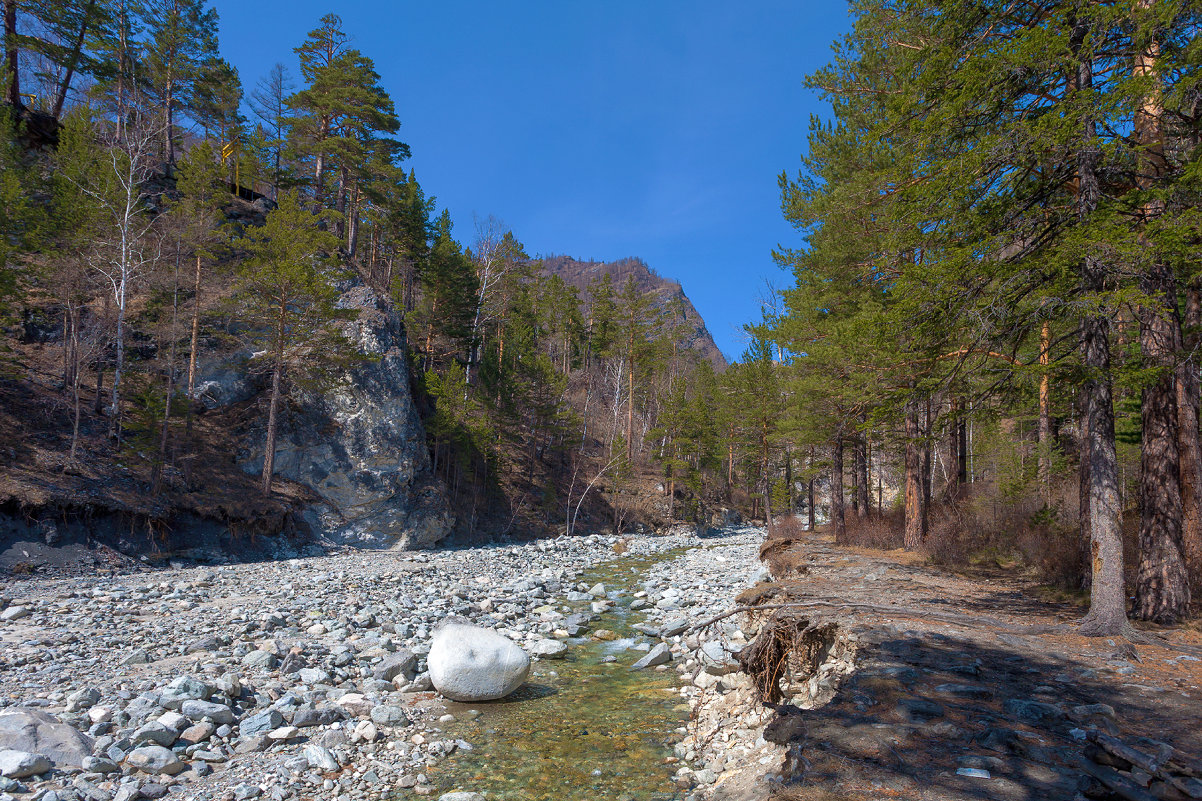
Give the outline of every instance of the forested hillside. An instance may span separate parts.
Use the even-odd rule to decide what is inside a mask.
[[[433,544],[449,532],[519,535],[666,525],[676,516],[705,521],[717,508],[754,502],[747,493],[761,474],[760,433],[738,414],[749,388],[722,357],[679,285],[661,280],[636,258],[592,273],[571,259],[530,255],[516,233],[492,216],[456,224],[410,168],[399,115],[369,55],[355,48],[338,15],[325,15],[295,49],[253,87],[245,88],[219,48],[216,13],[201,0],[6,2],[5,100],[0,134],[4,335],[1,425],[9,455],[0,485],[9,536],[90,537],[98,532],[176,550],[261,534],[320,535],[348,542]]]
[[[1127,615],[1166,624],[1188,617],[1202,587],[1202,513],[1199,508],[1198,338],[1202,321],[1199,202],[1202,130],[1202,21],[1197,3],[1171,1],[1118,3],[854,3],[855,30],[835,44],[833,61],[806,81],[830,103],[830,118],[813,120],[801,169],[780,175],[783,211],[800,236],[776,256],[796,280],[752,329],[765,381],[787,413],[772,416],[763,463],[779,483],[799,450],[830,477],[829,516],[838,542],[907,547],[952,564],[1026,569],[1071,591],[1090,590],[1090,609],[1081,630],[1097,634],[1124,631]],[[895,504],[881,485],[896,487]]]

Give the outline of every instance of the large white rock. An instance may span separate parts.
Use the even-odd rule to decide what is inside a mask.
[[[530,658],[517,644],[492,630],[463,622],[446,620],[436,629],[427,660],[430,677],[434,686],[442,695],[455,701],[472,702],[500,699],[514,692],[527,678],[530,668]]]

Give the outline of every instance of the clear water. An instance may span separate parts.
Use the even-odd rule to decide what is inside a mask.
[[[681,736],[675,731],[686,724],[690,712],[674,689],[678,686],[675,671],[630,671],[629,666],[646,653],[629,647],[648,639],[630,627],[643,617],[627,608],[647,569],[656,562],[679,554],[674,552],[650,557],[620,558],[587,573],[580,579],[590,585],[601,580],[617,603],[591,629],[607,628],[619,639],[601,643],[584,638],[569,640],[568,659],[536,662],[526,685],[506,700],[482,704],[447,704],[457,721],[442,725],[444,736],[464,739],[473,746],[471,751],[460,750],[425,772],[439,794],[456,790],[482,792],[492,801],[678,801],[686,794],[671,781],[678,766],[672,759],[672,746]],[[400,790],[398,801],[416,796]],[[567,606],[587,610],[587,602]],[[606,656],[616,657],[616,662],[603,662]]]

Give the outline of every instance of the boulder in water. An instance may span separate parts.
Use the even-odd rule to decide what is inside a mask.
[[[462,702],[474,702],[500,699],[513,693],[527,678],[530,668],[530,658],[518,645],[493,630],[455,620],[446,620],[436,629],[427,660],[430,677],[435,688],[445,697]]]

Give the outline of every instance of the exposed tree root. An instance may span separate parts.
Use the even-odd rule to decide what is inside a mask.
[[[760,701],[767,705],[778,704],[783,698],[781,679],[791,675],[795,679],[808,677],[818,669],[834,642],[838,624],[832,621],[812,620],[781,607],[775,612],[761,628],[754,640],[736,655],[742,671],[751,678]]]

